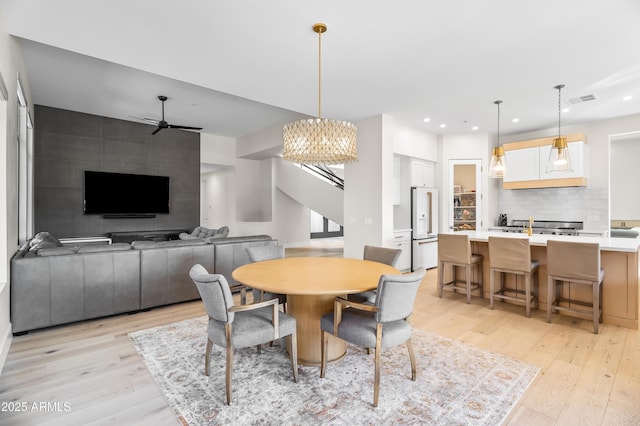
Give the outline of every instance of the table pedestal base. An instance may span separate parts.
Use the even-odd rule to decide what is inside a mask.
[[[334,302],[336,295],[287,295],[287,313],[295,318],[297,322],[297,345],[298,363],[307,366],[320,366],[321,360],[321,339],[320,320],[323,315],[333,311]],[[327,358],[328,362],[336,361],[345,356],[346,352],[347,344],[342,340],[329,335]]]

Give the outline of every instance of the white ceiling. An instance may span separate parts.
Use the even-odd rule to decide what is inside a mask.
[[[594,93],[597,100],[570,105],[571,110],[563,115],[562,124],[578,123],[640,113],[640,0],[541,0],[537,1],[419,0],[328,0],[318,1],[272,0],[181,0],[57,0],[0,0],[0,16],[7,32],[20,38],[34,103],[134,121],[132,117],[160,119],[159,94],[168,96],[166,118],[169,123],[204,127],[204,132],[233,137],[317,112],[317,35],[310,29],[315,22],[325,22],[329,27],[322,39],[323,117],[355,121],[384,112],[414,127],[436,133],[468,133],[474,125],[481,132],[495,133],[497,122],[496,99],[502,99],[500,133],[507,134],[557,127],[557,84],[564,84],[563,105],[568,106],[570,99]]]

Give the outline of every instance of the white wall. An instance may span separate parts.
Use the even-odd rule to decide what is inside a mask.
[[[5,361],[11,341],[10,306],[10,289],[9,285],[10,267],[10,259],[17,249],[18,234],[17,153],[17,88],[16,75],[20,72],[30,111],[33,117],[33,109],[28,79],[24,65],[20,48],[17,42],[7,34],[2,20],[0,17],[0,76],[7,90],[7,101],[0,94],[0,225],[0,372]]]
[[[297,243],[309,240],[309,210],[284,194],[272,185],[275,159],[259,160],[236,159],[236,140],[213,135],[201,134],[201,160],[209,165],[220,165],[214,171],[201,175],[207,192],[209,225],[213,227],[230,226],[230,236],[268,234],[285,244]],[[238,218],[238,204],[243,210],[242,217]],[[265,220],[253,220],[247,215],[254,215]],[[246,194],[259,194],[257,199],[251,197],[247,198]]]
[[[345,183],[344,204],[345,208],[344,243],[344,257],[361,258],[364,244],[382,245],[393,237],[393,119],[384,115],[379,115],[357,122],[358,134],[358,162],[345,164]]]

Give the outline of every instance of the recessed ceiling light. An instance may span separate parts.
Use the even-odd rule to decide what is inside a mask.
[[[425,117],[423,121],[426,123],[430,122],[430,118],[429,117]]]
[[[519,118],[515,118],[511,121],[515,123],[516,123],[520,121],[520,119]]]
[[[627,101],[632,99],[632,96],[631,95],[627,95],[622,98],[623,101]]]
[[[472,129],[473,130],[475,131],[478,130],[479,127],[477,126],[473,126]]]
[[[570,108],[566,108],[562,109],[562,112],[565,113],[570,112]]]
[[[446,126],[446,124],[442,123],[444,124],[440,124],[440,128],[445,128]]]

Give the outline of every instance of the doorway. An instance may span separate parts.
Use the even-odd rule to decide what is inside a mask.
[[[448,202],[449,230],[453,231],[474,230],[480,229],[482,224],[481,217],[481,202],[482,198],[481,187],[481,160],[469,159],[471,160],[449,160],[449,177]]]
[[[637,165],[638,158],[640,158],[640,131],[609,136],[609,212],[610,228],[629,228],[640,227],[640,198],[632,196],[629,191],[633,189],[633,183],[640,181],[640,169]]]

